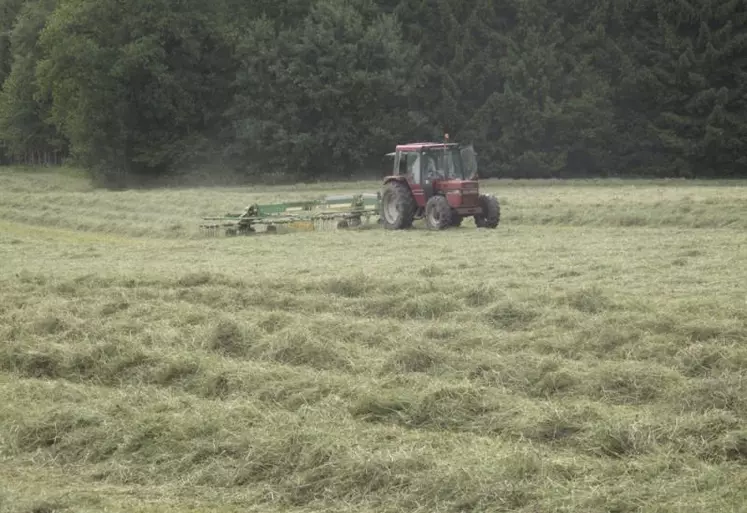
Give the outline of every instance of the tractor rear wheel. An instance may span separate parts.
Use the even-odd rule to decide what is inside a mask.
[[[398,181],[390,181],[384,187],[381,203],[381,221],[385,228],[393,230],[410,228],[412,225],[416,208],[416,204],[408,185]]]
[[[480,195],[479,201],[482,208],[482,213],[474,216],[475,223],[476,227],[494,228],[498,226],[500,219],[500,207],[497,197],[490,195]]]
[[[452,226],[452,210],[446,198],[440,195],[437,195],[430,198],[427,203],[425,209],[425,220],[427,228],[434,230],[442,230],[451,226]]]

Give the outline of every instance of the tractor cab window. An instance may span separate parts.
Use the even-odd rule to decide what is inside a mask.
[[[407,175],[414,183],[419,184],[421,175],[420,160],[420,155],[415,152],[404,153],[403,158],[406,162],[406,171]]]
[[[434,179],[464,179],[464,167],[461,159],[461,155],[457,149],[435,149],[431,150],[427,150],[423,152],[424,162],[423,170],[427,178]]]
[[[472,177],[477,175],[478,171],[477,155],[472,145],[464,147],[460,150],[460,154],[464,169],[465,176]]]
[[[409,171],[408,164],[406,158],[406,154],[403,154],[398,156],[398,165],[397,174],[401,176],[406,176]]]

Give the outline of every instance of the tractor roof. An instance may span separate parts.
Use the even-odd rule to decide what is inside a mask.
[[[442,149],[448,147],[456,147],[459,145],[456,143],[449,143],[427,142],[419,142],[415,143],[411,143],[399,145],[396,146],[396,150],[401,151],[416,151],[428,148],[435,148]]]

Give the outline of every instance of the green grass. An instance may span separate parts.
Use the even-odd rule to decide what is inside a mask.
[[[0,512],[184,512],[188,511],[523,512],[727,512],[744,510],[747,451],[747,190],[741,182],[623,181],[492,181],[483,185],[500,197],[504,214],[498,230],[477,230],[471,222],[441,233],[368,229],[229,238],[200,236],[201,216],[239,210],[249,202],[317,196],[332,191],[377,191],[377,183],[106,192],[94,190],[76,173],[49,174],[0,169]]]

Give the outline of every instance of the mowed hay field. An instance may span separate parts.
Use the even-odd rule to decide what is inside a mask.
[[[378,190],[375,182],[318,186],[106,192],[94,190],[73,173],[51,174],[0,169],[0,511],[7,512],[433,512],[745,512],[747,499],[747,185],[739,182],[491,182],[483,185],[500,198],[504,215],[497,230],[477,230],[470,221],[454,230],[388,232],[377,228],[225,238],[199,235],[201,216],[239,210],[250,202],[313,197],[329,192]]]

